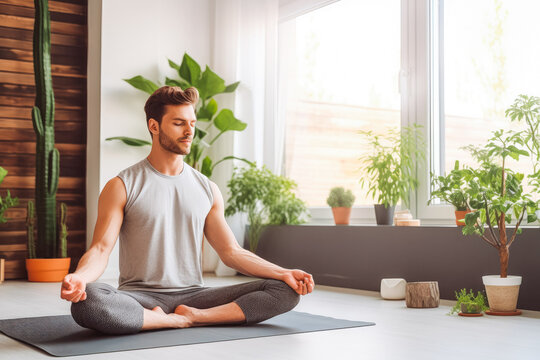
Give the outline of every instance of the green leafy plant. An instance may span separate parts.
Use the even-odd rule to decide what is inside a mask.
[[[416,172],[416,162],[423,162],[425,153],[425,143],[420,125],[415,125],[403,127],[399,133],[391,129],[386,131],[386,135],[378,135],[371,131],[360,131],[359,133],[365,137],[373,149],[372,153],[366,155],[360,158],[362,165],[362,172],[366,175],[360,180],[360,184],[368,189],[368,193],[380,204],[387,206],[395,206],[401,199],[408,208],[410,197],[410,192],[418,187]]]
[[[489,309],[487,305],[487,300],[485,296],[480,292],[475,295],[471,288],[469,292],[464,288],[459,291],[459,293],[455,292],[456,299],[457,301],[455,305],[451,310],[449,314],[459,313],[461,310],[463,304],[465,304],[468,313],[483,312]]]
[[[51,65],[50,18],[47,0],[35,0],[35,16],[33,46],[34,67],[36,91],[36,100],[32,112],[33,127],[36,135],[36,177],[35,204],[37,219],[37,238],[32,246],[36,251],[29,251],[29,257],[48,258],[58,258],[58,246],[60,242],[57,236],[56,195],[58,184],[60,164],[60,153],[55,147],[54,119],[55,105],[51,72]]]
[[[505,115],[510,118],[511,121],[516,121],[518,122],[525,121],[526,125],[526,129],[523,133],[524,144],[532,158],[535,173],[539,171],[540,161],[540,133],[539,129],[540,121],[540,98],[535,96],[519,95],[511,106],[505,111]]]
[[[297,185],[293,180],[273,174],[267,167],[258,168],[254,165],[248,167],[236,168],[227,185],[231,196],[228,201],[228,205],[225,211],[225,216],[231,216],[237,213],[247,213],[249,225],[248,236],[251,251],[255,252],[258,244],[259,238],[264,226],[271,225],[300,224],[306,222],[307,216],[307,209],[305,203],[294,194]]]
[[[5,198],[0,197],[0,223],[5,223],[9,220],[8,219],[4,217],[4,212],[11,207],[17,206],[19,202],[18,198],[12,198],[9,190],[7,190],[7,193]],[[2,167],[0,165],[0,186],[1,184],[8,173],[8,171]]]
[[[329,195],[327,199],[327,204],[332,208],[340,207],[344,207],[351,208],[354,203],[355,197],[351,190],[347,189],[346,191],[343,187],[335,187],[330,190]]]
[[[234,93],[238,86],[239,82],[226,85],[223,79],[211,70],[207,65],[203,72],[200,65],[185,52],[180,65],[168,59],[169,66],[178,72],[179,79],[173,79],[166,77],[164,85],[180,87],[184,90],[190,87],[195,87],[199,93],[199,101],[196,107],[196,115],[199,122],[208,124],[203,128],[196,127],[190,154],[185,157],[185,162],[210,178],[217,165],[226,160],[236,159],[251,164],[248,160],[233,156],[226,156],[215,162],[208,156],[203,156],[214,143],[225,133],[229,131],[243,131],[248,125],[236,118],[230,109],[222,109],[218,111],[218,104],[214,96],[226,93]],[[134,87],[147,93],[151,94],[161,86],[139,75],[125,81]],[[110,140],[119,140],[130,146],[141,146],[152,145],[147,141],[128,137],[118,136],[105,139]],[[211,129],[217,130],[217,134],[212,137],[210,135]]]
[[[444,176],[436,176],[431,172],[431,185],[432,189],[431,193],[431,197],[427,204],[432,204],[434,199],[439,199],[448,203],[454,206],[456,210],[461,211],[469,210],[469,196],[467,193],[467,188],[468,180],[473,174],[471,170],[467,168],[460,169],[459,161],[455,161],[454,169],[448,174]]]
[[[507,278],[509,249],[522,229],[520,227],[524,219],[528,224],[537,220],[536,211],[538,207],[538,203],[532,200],[531,194],[524,193],[523,184],[524,175],[513,171],[506,166],[508,157],[518,160],[520,156],[529,156],[528,152],[522,148],[525,141],[521,132],[499,130],[492,132],[493,136],[485,146],[483,151],[470,147],[471,153],[480,164],[478,168],[472,170],[473,174],[468,180],[469,207],[474,211],[465,216],[465,226],[462,230],[463,234],[475,234],[497,250],[499,254],[500,268],[500,277]],[[513,219],[517,220],[509,238],[506,227]]]

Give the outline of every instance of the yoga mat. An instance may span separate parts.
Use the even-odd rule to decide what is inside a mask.
[[[41,349],[54,356],[71,356],[171,346],[244,339],[338,329],[375,325],[374,323],[339,319],[300,312],[290,311],[260,323],[251,325],[219,325],[181,329],[174,329],[147,331],[131,335],[105,335],[95,331],[81,327],[75,323],[71,315],[37,317],[0,320],[0,331],[10,337]]]

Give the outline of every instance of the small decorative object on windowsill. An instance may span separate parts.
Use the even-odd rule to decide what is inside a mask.
[[[413,219],[412,215],[408,209],[404,210],[400,210],[395,213],[393,222],[395,226],[420,226],[420,220],[418,219]]]
[[[411,282],[406,284],[406,306],[409,308],[435,308],[439,306],[440,300],[438,282],[434,281],[429,282]]]
[[[405,279],[399,278],[387,278],[381,280],[380,293],[382,298],[386,300],[401,300],[405,299],[406,283]]]

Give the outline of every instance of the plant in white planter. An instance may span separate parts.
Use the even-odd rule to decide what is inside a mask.
[[[364,136],[373,149],[372,153],[361,157],[363,178],[359,182],[368,189],[368,193],[379,202],[374,206],[378,225],[392,225],[394,209],[400,199],[408,208],[410,197],[410,192],[417,188],[418,184],[416,173],[417,162],[423,162],[425,153],[425,143],[423,135],[420,130],[422,126],[416,125],[404,127],[398,132],[388,129],[385,136],[376,134],[371,131],[360,131],[359,133]]]
[[[515,312],[521,280],[521,276],[508,276],[508,270],[509,250],[521,230],[520,226],[524,221],[529,223],[537,220],[536,211],[538,207],[538,202],[532,200],[531,194],[525,192],[523,186],[524,175],[513,171],[506,166],[508,157],[518,160],[522,156],[530,155],[523,147],[527,140],[521,132],[497,130],[493,132],[493,136],[488,142],[484,150],[478,150],[471,152],[480,164],[477,169],[472,169],[473,175],[469,180],[470,208],[474,211],[466,215],[463,234],[475,234],[497,250],[500,263],[500,275],[493,275],[483,276],[483,280],[492,312]],[[537,175],[532,175],[529,180],[539,179]],[[509,225],[515,219],[515,225]],[[507,231],[507,224],[511,230]]]
[[[355,197],[351,190],[347,190],[342,187],[335,187],[331,189],[331,190],[327,199],[327,203],[332,209],[334,219],[336,225],[348,225],[350,221],[351,210],[355,200]]]

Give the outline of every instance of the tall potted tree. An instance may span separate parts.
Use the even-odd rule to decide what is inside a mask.
[[[392,225],[394,208],[400,200],[408,207],[410,199],[410,192],[418,187],[416,172],[416,163],[424,161],[425,147],[424,138],[420,130],[422,126],[416,125],[403,127],[399,133],[393,130],[386,131],[386,135],[378,135],[371,131],[360,131],[359,133],[365,137],[372,148],[372,152],[360,158],[364,177],[360,180],[360,184],[368,189],[368,194],[377,199],[378,204],[374,204],[377,225]]]
[[[68,272],[71,258],[67,258],[65,239],[61,241],[57,235],[56,196],[59,174],[59,151],[55,148],[54,129],[54,116],[55,106],[51,72],[50,41],[50,17],[48,7],[48,0],[35,0],[35,15],[33,44],[34,67],[36,91],[36,98],[32,113],[33,128],[36,134],[36,164],[35,187],[35,204],[37,219],[37,238],[34,242],[34,226],[33,213],[34,205],[31,200],[28,204],[28,222],[29,258],[25,260],[29,281],[61,281]],[[63,205],[62,209],[66,211],[67,207]],[[62,217],[65,223],[65,212]]]
[[[506,315],[519,313],[516,309],[520,285],[523,277],[508,275],[509,250],[521,230],[520,226],[524,221],[529,223],[537,220],[536,212],[538,208],[538,203],[532,199],[531,195],[525,192],[523,186],[524,175],[513,171],[507,167],[507,158],[517,159],[530,154],[523,147],[527,140],[521,132],[498,130],[493,132],[493,136],[483,150],[472,151],[473,156],[480,162],[479,168],[473,170],[473,175],[469,180],[470,206],[474,211],[466,215],[463,234],[475,234],[488,244],[497,250],[500,264],[500,275],[483,275],[483,282],[486,288],[490,308],[493,314],[501,313]],[[539,178],[537,173],[529,178],[538,191]],[[507,225],[512,229],[508,233]],[[515,225],[510,225],[514,219]]]

